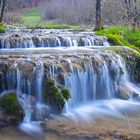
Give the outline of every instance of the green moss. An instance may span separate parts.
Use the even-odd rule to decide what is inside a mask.
[[[138,40],[137,42],[136,40],[135,46],[139,48],[140,50],[140,40]]]
[[[123,76],[125,73],[124,69],[120,66],[119,67],[120,71]]]
[[[46,79],[46,87],[44,95],[46,103],[47,103],[53,108],[54,112],[56,112],[57,113],[62,111],[64,107],[66,100],[68,100],[70,98],[70,94],[69,90],[65,88],[61,89],[59,89],[56,85],[54,80],[50,79]]]
[[[123,43],[121,41],[119,36],[118,35],[114,35],[111,34],[107,35],[108,39],[108,41],[112,44],[110,45],[115,45],[113,46],[118,45],[123,46]]]
[[[61,92],[66,101],[69,101],[67,100],[71,97],[70,93],[70,90],[67,88],[63,88],[62,87]]]
[[[109,28],[108,28],[104,30],[96,32],[97,35],[100,35],[107,36],[110,43],[115,46],[119,45],[120,46],[127,46],[136,50],[140,52],[140,30],[138,29],[134,30],[131,28],[129,28],[125,26],[117,26]]]
[[[128,55],[126,50],[127,50],[130,48],[126,48],[117,46],[113,46],[111,47],[107,47],[104,49],[114,51],[116,53],[122,56],[123,57],[127,57]],[[131,52],[134,56],[135,54],[135,57],[140,57],[140,52],[139,52],[136,50],[131,49]],[[130,50],[129,50],[129,51],[130,51]]]
[[[0,25],[0,33],[4,33],[7,29],[7,27],[6,26]]]
[[[46,82],[47,85],[45,86],[48,88],[55,86],[55,81],[51,79],[47,79]]]
[[[22,117],[23,119],[24,114],[23,110],[19,103],[17,99],[16,94],[12,93],[8,93],[10,94],[3,95],[0,99],[0,106],[2,109],[3,111],[4,109],[4,113],[7,114],[7,117],[12,116],[11,119],[12,117],[12,121],[16,122],[16,123],[20,121],[21,121]]]
[[[140,53],[132,49],[130,49],[126,47],[119,47],[115,46],[117,47],[113,46],[115,47],[107,47],[104,49],[113,51],[121,56],[122,56],[122,57],[125,61],[126,67],[130,75],[131,80],[138,83],[140,82]],[[121,73],[124,74],[124,72],[122,68],[120,68]]]
[[[100,31],[104,29],[103,25],[101,24],[100,26],[95,28],[94,30],[96,31]]]

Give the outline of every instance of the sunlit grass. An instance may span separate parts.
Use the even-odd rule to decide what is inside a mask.
[[[87,28],[86,26],[70,25],[58,23],[50,22],[42,20],[41,15],[41,10],[38,8],[33,8],[33,9],[28,11],[24,13],[22,18],[23,20],[23,24],[28,26],[28,28],[34,28],[35,25],[37,27],[35,28],[44,29],[69,29],[78,30],[82,30]]]
[[[44,22],[46,21],[43,22],[36,26],[38,27],[35,28],[40,29],[65,29],[78,30],[83,30],[88,28],[86,26],[82,26],[78,25],[80,26],[76,25],[70,25],[57,23],[49,22]],[[27,27],[29,28],[33,28],[33,26],[31,25],[29,26]]]
[[[0,25],[0,33],[4,33],[7,29],[7,27],[6,26]]]
[[[41,10],[39,8],[35,8],[33,9],[28,11],[24,13],[22,18],[23,22],[23,24],[30,26],[30,25],[34,26],[40,22],[41,22]]]
[[[111,27],[101,31],[96,32],[97,35],[103,35],[108,37],[108,39],[112,45],[127,46],[131,48],[135,49],[140,52],[140,30],[138,29],[133,29],[126,26],[114,26],[116,27]]]

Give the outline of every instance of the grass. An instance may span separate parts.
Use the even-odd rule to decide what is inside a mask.
[[[7,27],[6,26],[0,25],[0,33],[4,33],[7,29]]]
[[[40,16],[41,12],[42,11],[38,8],[34,8],[30,10],[25,13],[24,12],[24,16]]]
[[[57,23],[51,22],[44,22],[42,23],[35,28],[42,29],[66,29],[79,30],[83,30],[88,28],[85,26],[71,25]],[[33,28],[32,24],[31,26],[28,26],[28,28]]]
[[[24,13],[22,17],[23,21],[23,24],[27,25],[31,25],[34,26],[40,22],[41,22],[41,10],[38,8],[34,8]]]
[[[70,25],[58,23],[51,22],[45,21],[42,20],[41,15],[41,10],[38,8],[33,8],[33,9],[28,11],[24,13],[22,17],[23,21],[23,24],[28,26],[28,28],[32,28],[37,25],[39,25],[35,28],[44,29],[68,29],[79,30],[83,30],[88,28],[84,26],[82,26]]]
[[[95,33],[98,35],[102,35],[107,36],[110,43],[115,46],[117,45],[122,46],[127,46],[136,50],[140,52],[140,31],[139,29],[135,29],[135,30],[126,26],[113,26],[115,27],[111,27],[104,30],[98,31]]]

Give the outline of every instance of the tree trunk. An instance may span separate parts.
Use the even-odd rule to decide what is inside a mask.
[[[1,0],[1,4],[0,15],[0,23],[4,22],[3,21],[4,13],[6,4],[6,0]]]
[[[133,28],[133,29],[137,28],[139,24],[139,19],[138,21],[139,15],[139,11],[137,6],[138,6],[137,0],[132,0],[134,1],[130,0],[125,0],[124,3],[125,1],[126,11],[126,17],[129,22],[129,23]]]
[[[134,15],[135,15],[133,20],[134,24],[133,22],[133,27],[134,29],[137,28],[138,24],[137,15],[138,17],[137,4],[137,0],[134,0]]]
[[[103,29],[102,18],[102,0],[96,0],[96,17],[95,30],[97,31],[98,30],[102,30]]]

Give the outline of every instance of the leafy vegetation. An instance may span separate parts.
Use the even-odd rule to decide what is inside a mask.
[[[97,35],[102,35],[107,36],[110,43],[115,46],[116,45],[123,46],[127,46],[131,48],[135,49],[140,52],[140,30],[138,29],[134,29],[124,26],[116,26],[114,27],[108,28],[104,30],[96,32]]]

